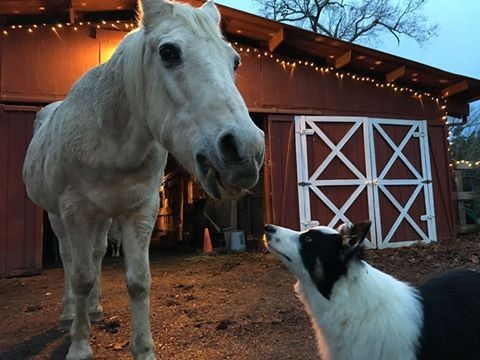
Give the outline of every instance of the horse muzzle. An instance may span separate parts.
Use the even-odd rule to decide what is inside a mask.
[[[213,146],[210,151],[201,152],[196,155],[197,169],[197,174],[204,188],[209,195],[217,199],[234,198],[244,195],[245,191],[255,186],[258,181],[260,169],[263,163],[264,155],[264,150],[263,133],[259,130],[253,137],[243,133],[239,137],[234,130],[225,131],[218,135]]]

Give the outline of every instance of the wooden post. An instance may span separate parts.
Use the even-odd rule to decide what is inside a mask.
[[[457,201],[458,215],[459,225],[461,229],[465,227],[466,223],[465,207],[464,200],[461,198],[457,196]],[[463,191],[463,177],[462,170],[457,168],[454,172],[455,176],[455,181],[457,194],[458,194]]]
[[[184,215],[184,195],[185,191],[184,182],[185,180],[183,176],[180,176],[178,180],[179,182],[178,195],[177,193],[178,199],[178,225],[177,229],[178,233],[178,240],[183,242]]]
[[[230,205],[230,227],[234,228],[232,229],[237,229],[238,223],[238,204],[237,200],[231,200]]]

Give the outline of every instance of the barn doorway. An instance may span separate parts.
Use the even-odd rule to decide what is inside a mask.
[[[362,220],[350,217],[359,213],[373,221],[374,225],[366,242],[368,247],[377,248],[396,247],[410,245],[419,241],[426,243],[436,240],[436,235],[432,185],[426,121],[419,121],[363,118],[357,117],[339,117],[299,116],[295,118],[297,168],[300,224],[302,230],[321,224],[334,227],[341,223]]]

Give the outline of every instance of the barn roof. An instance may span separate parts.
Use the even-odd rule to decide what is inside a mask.
[[[395,83],[446,98],[450,101],[461,103],[468,103],[480,99],[480,80],[448,72],[410,60],[358,45],[325,36],[224,6],[218,5],[223,18],[222,26],[228,38],[250,46],[271,51],[276,54],[296,59],[313,61],[364,76]],[[105,20],[131,20],[136,14],[136,0],[1,0],[0,5],[0,27],[22,24],[31,24],[45,22],[70,22],[82,20],[96,21]],[[194,5],[202,4],[203,0],[186,0]]]

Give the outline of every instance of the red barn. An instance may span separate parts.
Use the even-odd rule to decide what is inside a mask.
[[[370,246],[379,248],[448,239],[455,236],[453,211],[450,190],[447,115],[463,118],[469,115],[469,103],[480,98],[480,81],[440,70],[416,62],[316,34],[219,5],[223,17],[222,26],[226,36],[242,55],[242,64],[236,80],[255,121],[265,130],[267,146],[264,176],[257,188],[245,199],[222,206],[228,209],[227,223],[245,229],[248,235],[261,235],[263,221],[300,229],[319,223],[334,226],[339,222],[369,218],[374,222],[369,239]],[[32,121],[39,107],[64,97],[75,80],[90,68],[107,60],[120,40],[133,27],[136,0],[40,0],[18,1],[0,1],[0,277],[34,273],[42,268],[42,233],[43,213],[26,198],[21,172],[25,151],[32,134]],[[190,0],[193,5],[200,5],[201,1]]]

